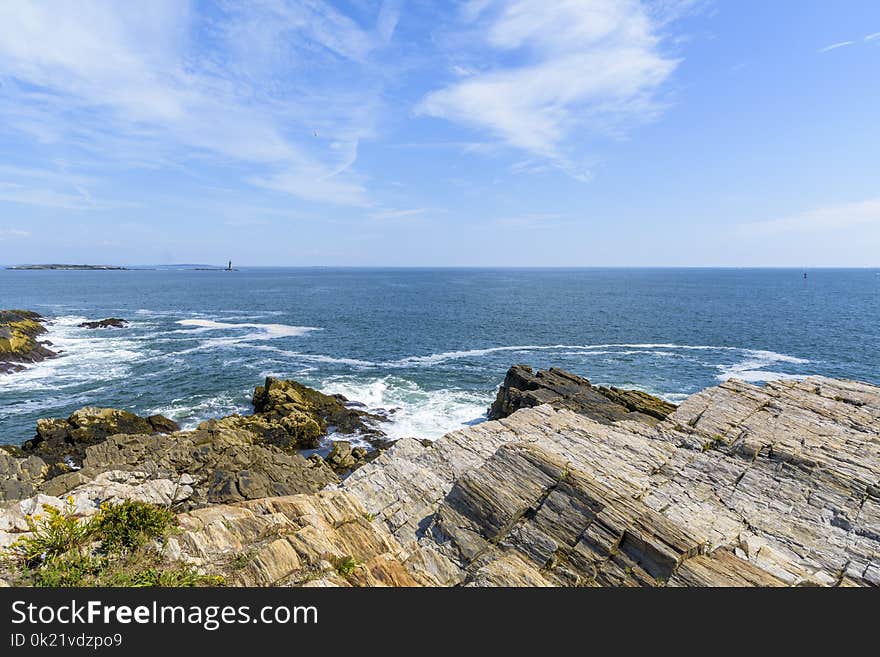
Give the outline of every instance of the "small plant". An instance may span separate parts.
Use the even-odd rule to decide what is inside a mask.
[[[26,521],[30,534],[16,541],[11,547],[12,554],[19,557],[28,565],[32,567],[70,552],[78,552],[93,539],[95,531],[94,522],[79,517],[75,511],[75,503],[73,497],[68,497],[62,510],[49,505],[43,505],[43,514],[26,515]]]
[[[25,571],[30,580],[31,585],[38,587],[77,587],[85,585],[99,576],[104,566],[104,562],[102,558],[80,553],[75,551],[70,553],[47,560],[38,568],[31,570]]]
[[[95,527],[101,539],[103,552],[111,553],[126,550],[134,550],[145,544],[149,539],[164,536],[173,523],[174,515],[169,509],[138,501],[127,500],[118,504],[104,503],[95,519]]]
[[[350,577],[361,564],[351,556],[347,556],[337,560],[335,565],[336,571],[339,575],[345,578]]]
[[[231,567],[236,570],[240,570],[246,567],[253,559],[255,555],[254,551],[248,551],[236,554],[232,561]]]
[[[45,504],[44,513],[26,517],[29,533],[13,544],[7,552],[20,584],[45,587],[104,586],[140,587],[145,586],[179,587],[184,586],[223,586],[224,580],[220,577],[202,574],[190,566],[164,562],[160,553],[147,544],[151,539],[165,537],[174,523],[174,514],[168,509],[141,502],[127,500],[117,504],[104,503],[97,514],[90,519],[76,515],[74,498],[69,497],[61,510]]]
[[[372,522],[377,518],[376,514],[369,512],[363,513],[363,517],[368,521],[366,522]]]

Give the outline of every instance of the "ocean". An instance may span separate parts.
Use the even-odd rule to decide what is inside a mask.
[[[47,337],[62,356],[0,379],[0,443],[19,443],[33,436],[38,417],[63,417],[85,405],[120,407],[142,414],[163,413],[189,428],[209,417],[249,411],[251,391],[268,375],[297,380],[328,393],[341,393],[372,408],[393,410],[385,430],[392,437],[436,438],[455,428],[482,421],[507,368],[513,363],[562,367],[600,384],[642,389],[675,402],[733,376],[753,383],[818,374],[880,383],[880,273],[874,270],[811,270],[761,269],[422,269],[244,268],[234,272],[167,269],[120,271],[0,271],[0,308],[31,308],[52,319]],[[129,328],[96,330],[77,328],[81,321],[118,315],[130,321]]]

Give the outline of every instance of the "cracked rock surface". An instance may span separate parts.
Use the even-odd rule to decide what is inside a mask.
[[[507,417],[457,430],[430,444],[405,438],[339,483],[328,467],[253,441],[253,435],[213,424],[169,436],[114,436],[88,448],[82,469],[39,484],[46,465],[37,459],[0,461],[3,471],[23,492],[39,487],[42,499],[58,500],[72,490],[77,503],[91,508],[104,498],[140,498],[181,508],[178,532],[163,546],[168,560],[187,562],[237,585],[348,586],[867,586],[880,584],[880,386],[811,376],[803,381],[777,381],[761,387],[733,380],[691,396],[661,421],[627,415],[616,421],[546,404],[521,408]],[[29,497],[0,512],[0,540],[22,530],[22,517],[40,501]]]

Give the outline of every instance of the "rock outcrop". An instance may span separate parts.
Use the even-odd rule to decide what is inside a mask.
[[[94,329],[111,328],[124,328],[128,326],[128,321],[121,318],[112,317],[106,319],[82,322],[78,326],[82,328]]]
[[[690,397],[663,420],[643,411],[626,410],[616,422],[605,412],[593,417],[583,411],[595,406],[568,407],[583,392],[561,397],[558,409],[547,403],[521,409],[506,418],[460,429],[430,444],[404,438],[340,482],[323,459],[304,459],[263,441],[255,433],[218,422],[169,436],[115,435],[87,448],[82,469],[45,480],[45,463],[0,453],[0,464],[21,489],[38,492],[0,512],[0,546],[25,529],[22,513],[70,494],[86,511],[104,499],[144,499],[178,508],[179,531],[164,545],[164,559],[192,565],[236,585],[368,586],[855,586],[880,585],[880,386],[811,376],[803,381],[778,381],[761,387],[733,380]],[[333,452],[340,467],[354,455],[340,443]]]
[[[506,419],[452,432],[429,447],[405,439],[347,479],[343,486],[404,545],[432,549],[458,571],[458,583],[474,585],[880,585],[880,387],[813,376],[802,382],[773,382],[762,388],[733,380],[693,396],[656,427],[632,420],[608,423],[547,405],[521,410]]]
[[[115,435],[86,449],[81,469],[54,477],[41,486],[41,491],[51,495],[61,496],[67,492],[88,484],[104,473],[126,473],[139,483],[164,480],[178,484],[183,476],[189,489],[185,497],[174,500],[177,508],[187,509],[205,505],[316,491],[338,480],[330,467],[321,460],[306,459],[300,455],[287,453],[275,447],[260,444],[249,431],[224,427],[219,421],[208,421],[195,430],[166,435],[124,434]]]
[[[356,434],[378,443],[384,438],[384,433],[375,425],[384,418],[347,406],[345,397],[326,395],[294,381],[267,377],[263,386],[257,386],[253,396],[254,414],[245,416],[231,415],[218,421],[221,426],[250,431],[258,436],[263,442],[289,451],[318,448],[321,438],[331,431],[343,434]]]
[[[44,318],[37,313],[25,310],[0,310],[0,374],[15,372],[24,368],[23,363],[33,363],[57,356],[57,353],[49,349],[44,342],[37,341],[37,337],[45,333]]]
[[[24,454],[37,456],[51,465],[51,474],[57,474],[81,467],[86,449],[105,440],[110,436],[121,434],[139,434],[172,433],[181,429],[176,423],[160,414],[144,418],[124,410],[109,408],[84,407],[74,412],[66,419],[42,419],[37,422],[36,435],[33,439],[25,442],[22,448]]]
[[[171,496],[177,509],[316,491],[339,480],[336,473],[344,474],[369,461],[370,452],[347,441],[336,441],[326,461],[316,454],[307,459],[298,453],[300,449],[318,447],[318,441],[331,430],[341,433],[356,433],[376,439],[384,434],[372,424],[382,418],[346,406],[344,398],[325,395],[293,381],[281,381],[270,378],[254,394],[255,414],[247,416],[235,415],[203,422],[193,431],[182,431],[174,421],[161,415],[142,417],[121,409],[85,407],[74,412],[66,419],[44,419],[37,421],[37,435],[22,446],[4,446],[0,452],[0,501],[21,500],[38,493],[60,496],[85,486],[114,482],[114,490],[165,485],[147,482],[187,482],[188,492],[183,496]]]
[[[675,405],[641,391],[593,386],[589,380],[558,368],[534,372],[531,367],[524,365],[514,365],[509,369],[493,403],[488,412],[489,419],[502,419],[521,409],[547,404],[559,409],[565,408],[604,423],[626,420],[638,420],[654,425],[675,410]]]
[[[20,449],[4,447],[0,449],[0,503],[27,498],[37,493],[40,486],[45,480],[49,472],[49,466],[40,458],[32,455],[23,457]]]

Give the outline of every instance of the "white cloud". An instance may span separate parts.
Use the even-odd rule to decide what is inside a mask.
[[[484,130],[506,144],[550,160],[574,175],[589,176],[571,165],[567,144],[574,131],[585,128],[596,130],[611,129],[625,123],[651,118],[658,110],[655,93],[676,68],[678,62],[661,54],[657,28],[660,20],[650,15],[636,0],[561,0],[550,4],[540,0],[516,0],[507,4],[491,0],[467,4],[465,18],[480,22],[476,27],[485,34],[485,44],[498,62],[493,66],[428,94],[418,107],[418,112]],[[459,64],[459,70],[469,70]]]
[[[811,233],[830,232],[860,226],[871,226],[880,227],[880,198],[858,202],[828,206],[797,214],[763,222],[744,223],[738,226],[738,232],[751,235],[772,235],[790,233]]]
[[[820,49],[819,52],[822,53],[828,52],[836,49],[852,45],[856,42],[852,41],[842,41],[844,42],[839,42],[831,44]]]
[[[880,39],[880,32],[874,32],[876,33],[869,34],[864,37],[865,42],[866,41],[870,41]]]
[[[29,232],[24,230],[13,228],[0,228],[0,241],[7,239],[16,238],[27,238],[32,234]]]
[[[359,140],[372,133],[378,91],[369,84],[336,83],[333,74],[316,83],[303,74],[301,86],[294,86],[286,72],[294,65],[308,72],[306,64],[340,62],[365,78],[361,66],[383,39],[391,39],[396,23],[396,3],[387,3],[378,17],[378,35],[363,29],[328,3],[317,1],[262,0],[239,12],[231,4],[223,14],[209,18],[197,14],[188,1],[160,0],[136,4],[99,0],[59,3],[7,0],[0,4],[0,78],[6,99],[0,100],[0,118],[11,128],[25,131],[41,141],[68,143],[105,162],[116,160],[130,165],[167,166],[206,156],[213,162],[248,166],[252,172],[244,178],[310,200],[363,204],[364,191],[352,169]],[[71,199],[43,194],[33,197],[50,203],[66,203]],[[312,138],[317,129],[323,138]]]
[[[379,211],[371,213],[369,217],[376,219],[399,219],[411,217],[416,217],[424,215],[429,210],[426,208],[415,208],[411,209],[395,209]]]
[[[381,5],[376,25],[379,38],[386,43],[390,41],[398,24],[400,15],[400,0],[384,0]]]

